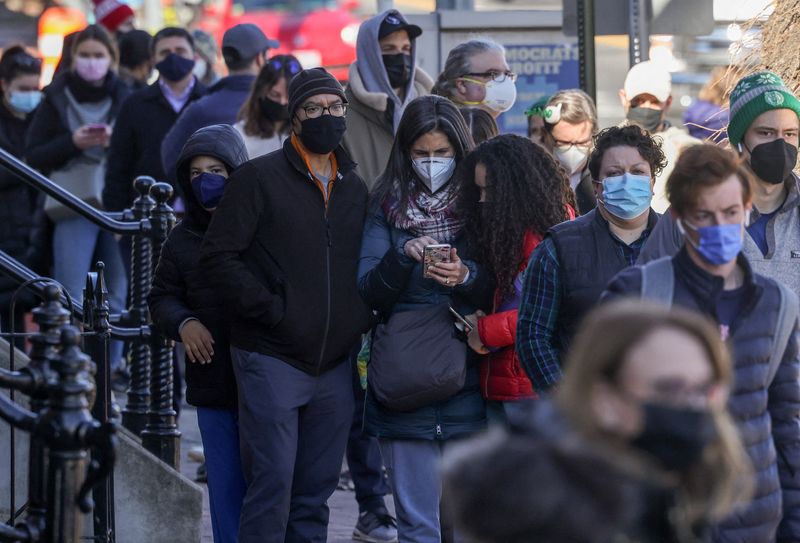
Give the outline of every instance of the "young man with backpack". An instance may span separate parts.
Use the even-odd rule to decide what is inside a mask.
[[[798,358],[798,298],[789,288],[755,272],[742,250],[745,242],[745,230],[752,207],[752,181],[750,171],[730,152],[711,144],[690,147],[681,155],[666,185],[673,218],[685,238],[677,255],[623,270],[611,282],[602,300],[620,296],[641,297],[668,305],[684,306],[707,315],[718,323],[721,339],[731,347],[734,363],[735,379],[728,406],[753,465],[755,477],[755,494],[750,505],[713,529],[713,541],[775,541],[777,529],[777,541],[800,541],[800,479],[796,475],[800,465],[800,362]],[[675,394],[693,394],[702,402],[715,391],[675,390]],[[685,421],[675,419],[669,424],[683,424],[690,431]]]

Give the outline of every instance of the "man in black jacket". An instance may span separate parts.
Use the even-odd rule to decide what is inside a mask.
[[[148,175],[159,181],[167,181],[161,159],[161,144],[165,136],[185,108],[205,93],[205,88],[192,73],[195,55],[192,37],[185,29],[168,27],[161,30],[154,36],[151,49],[153,62],[160,73],[159,79],[151,85],[132,94],[124,102],[116,121],[110,144],[103,199],[105,208],[112,211],[120,211],[130,207],[136,195],[131,181],[138,175]]]
[[[676,256],[622,271],[610,283],[603,300],[618,296],[640,296],[686,307],[703,313],[719,324],[720,338],[731,346],[735,376],[728,407],[739,428],[742,441],[751,459],[755,475],[755,494],[751,504],[715,528],[713,540],[720,543],[733,541],[766,542],[776,541],[786,543],[800,541],[800,484],[797,474],[800,469],[800,392],[796,295],[773,280],[755,273],[742,249],[748,215],[752,206],[751,173],[727,151],[710,143],[687,148],[678,160],[666,186],[673,215],[685,234],[682,248]],[[670,266],[664,273],[673,276],[672,294],[663,287],[669,275],[656,274],[655,266]]]
[[[367,189],[340,143],[345,130],[346,99],[341,85],[323,68],[315,68],[298,73],[289,86],[289,109],[293,133],[283,149],[248,162],[234,172],[204,239],[201,263],[214,287],[223,295],[232,314],[231,344],[232,360],[239,393],[239,418],[243,467],[248,487],[242,510],[240,543],[283,543],[287,541],[325,541],[329,514],[326,502],[336,487],[353,410],[353,394],[348,354],[369,325],[369,314],[356,289],[358,257],[367,201]]]

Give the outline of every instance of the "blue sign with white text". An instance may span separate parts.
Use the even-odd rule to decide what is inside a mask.
[[[568,44],[512,45],[506,46],[506,58],[511,70],[519,75],[516,83],[517,97],[514,107],[497,118],[500,133],[514,133],[527,136],[527,118],[524,113],[535,101],[545,95],[550,95],[559,90],[579,87],[579,67],[577,42]]]

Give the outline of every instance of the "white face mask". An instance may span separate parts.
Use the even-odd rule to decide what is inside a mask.
[[[553,154],[570,175],[571,175],[579,171],[585,164],[590,150],[586,147],[574,145],[568,145],[565,150],[563,147],[557,146],[553,149]]]
[[[494,111],[500,113],[504,112],[512,108],[516,100],[517,92],[515,84],[510,78],[506,78],[503,82],[488,81],[485,85],[486,94],[482,103]]]
[[[193,73],[197,79],[202,79],[206,76],[207,68],[207,63],[204,59],[200,58],[195,58],[195,64],[193,68]]]
[[[431,193],[435,193],[449,181],[453,174],[456,165],[455,158],[425,157],[412,160],[412,166],[417,175]]]

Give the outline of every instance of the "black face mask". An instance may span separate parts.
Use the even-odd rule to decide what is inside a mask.
[[[345,117],[335,117],[328,114],[324,114],[319,117],[304,120],[301,122],[302,132],[298,135],[302,143],[309,151],[318,154],[328,154],[338,147],[344,135],[346,128],[346,122]]]
[[[274,122],[280,122],[287,121],[289,117],[288,106],[274,101],[266,97],[259,98],[259,103],[261,110],[263,116]]]
[[[684,471],[699,461],[705,448],[717,436],[711,412],[704,410],[669,407],[663,405],[643,403],[645,418],[643,431],[631,444],[635,447],[651,455],[658,460],[667,471]]]
[[[192,72],[195,63],[193,59],[188,59],[174,53],[169,53],[169,55],[155,65],[161,76],[168,81],[175,82],[179,81]]]
[[[390,84],[393,88],[404,88],[408,82],[411,76],[412,64],[412,60],[411,55],[400,53],[398,54],[386,54],[382,55],[383,61],[388,77]]]
[[[627,114],[627,120],[631,123],[637,124],[649,132],[655,132],[662,123],[662,116],[663,112],[660,110],[643,107],[631,107]]]
[[[797,162],[798,148],[781,138],[758,145],[750,151],[750,167],[759,178],[768,183],[776,185],[781,184],[792,175],[792,171]]]

